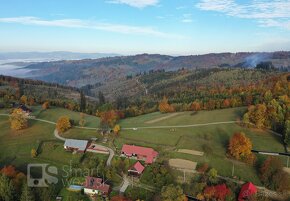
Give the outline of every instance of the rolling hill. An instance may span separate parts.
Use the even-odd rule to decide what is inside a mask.
[[[255,67],[259,62],[266,61],[271,61],[275,67],[280,68],[280,67],[289,68],[290,64],[290,52],[276,52],[272,53],[225,53],[200,55],[182,56],[171,56],[155,54],[145,54],[130,56],[121,56],[95,59],[75,60],[65,61],[44,62],[30,65],[25,68],[33,70],[32,75],[35,79],[39,79],[45,81],[58,83],[76,87],[81,87],[89,84],[92,85],[98,83],[102,84],[111,81],[140,73],[160,70],[171,71],[175,71],[182,68],[192,70],[194,69],[232,67]]]

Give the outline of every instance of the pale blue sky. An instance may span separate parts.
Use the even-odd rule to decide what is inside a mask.
[[[198,0],[11,0],[7,1],[1,0],[0,5],[0,51],[56,51],[93,52],[108,52],[124,54],[151,53],[156,53],[176,55],[187,54],[197,54],[213,52],[265,51],[290,50],[290,0]]]

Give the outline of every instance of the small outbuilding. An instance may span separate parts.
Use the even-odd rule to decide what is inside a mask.
[[[64,149],[70,151],[74,151],[78,152],[83,153],[86,151],[88,145],[88,141],[86,140],[80,140],[70,139],[66,139],[64,145]]]
[[[244,184],[241,189],[238,199],[238,201],[242,201],[246,200],[250,197],[257,193],[257,189],[253,183],[249,182],[245,184]]]
[[[129,168],[128,173],[130,175],[136,176],[140,176],[143,172],[145,168],[138,160],[133,166]]]

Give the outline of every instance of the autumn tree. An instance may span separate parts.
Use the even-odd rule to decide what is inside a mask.
[[[29,106],[33,106],[35,103],[35,99],[32,97],[31,96],[28,100],[28,104]]]
[[[58,120],[56,126],[56,128],[59,133],[63,133],[72,127],[71,126],[70,120],[68,116],[61,116]]]
[[[37,152],[34,148],[32,149],[31,150],[31,156],[32,158],[36,158],[37,156]]]
[[[212,183],[212,184],[216,183],[218,174],[217,170],[213,168],[211,168],[208,173],[210,183]]]
[[[199,102],[195,101],[193,102],[192,102],[191,106],[191,110],[196,111],[202,110],[201,109],[201,107]]]
[[[158,106],[160,112],[162,113],[166,113],[173,112],[175,111],[174,107],[168,103],[168,99],[164,96],[162,100],[159,104],[159,108]]]
[[[252,152],[251,153],[252,147],[252,143],[249,138],[247,138],[245,134],[242,132],[240,133],[235,133],[230,140],[228,150],[229,150],[229,154],[238,160],[242,160],[246,162],[252,163],[253,161],[250,160],[254,160]]]
[[[288,173],[284,172],[282,162],[276,157],[268,157],[264,162],[261,167],[260,170],[260,178],[264,185],[269,188],[274,190],[281,191],[289,190],[290,186],[290,178]]]
[[[230,189],[224,184],[218,184],[220,185],[212,186],[207,186],[204,190],[204,197],[208,199],[206,200],[214,200],[225,201],[226,199],[231,193]]]
[[[49,109],[50,103],[49,105],[49,101],[45,101],[42,105],[42,109],[45,110]]]
[[[162,187],[161,194],[162,201],[187,201],[187,198],[183,192],[182,188],[180,186],[176,186],[176,185],[171,184],[167,186]]]
[[[224,99],[222,105],[223,108],[227,108],[230,107],[230,103],[231,104],[229,99]]]
[[[103,127],[108,127],[113,128],[116,124],[120,117],[119,116],[117,112],[113,110],[111,110],[106,112],[102,112],[99,114],[101,121],[102,128]]]
[[[27,105],[28,101],[28,100],[27,96],[23,95],[22,95],[20,99],[20,103],[25,104],[23,105]]]
[[[28,119],[25,113],[22,109],[18,108],[20,109],[14,109],[11,115],[10,114],[9,122],[10,120],[10,125],[11,129],[15,130],[19,130],[24,129],[28,127]]]
[[[10,178],[15,178],[17,174],[17,171],[14,166],[10,165],[8,166],[4,166],[0,171],[0,173]]]
[[[113,130],[114,132],[114,134],[118,135],[121,129],[120,125],[115,125]]]
[[[85,119],[85,114],[84,113],[80,113],[80,118],[79,125],[82,127],[84,127],[86,122]]]

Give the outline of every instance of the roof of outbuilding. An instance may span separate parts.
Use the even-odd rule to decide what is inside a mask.
[[[79,150],[80,151],[85,151],[87,147],[88,141],[86,140],[80,140],[70,139],[66,139],[65,142],[64,146],[72,148],[75,148]]]
[[[131,169],[133,169],[134,168],[137,172],[142,173],[144,170],[145,168],[138,160],[133,166]]]

